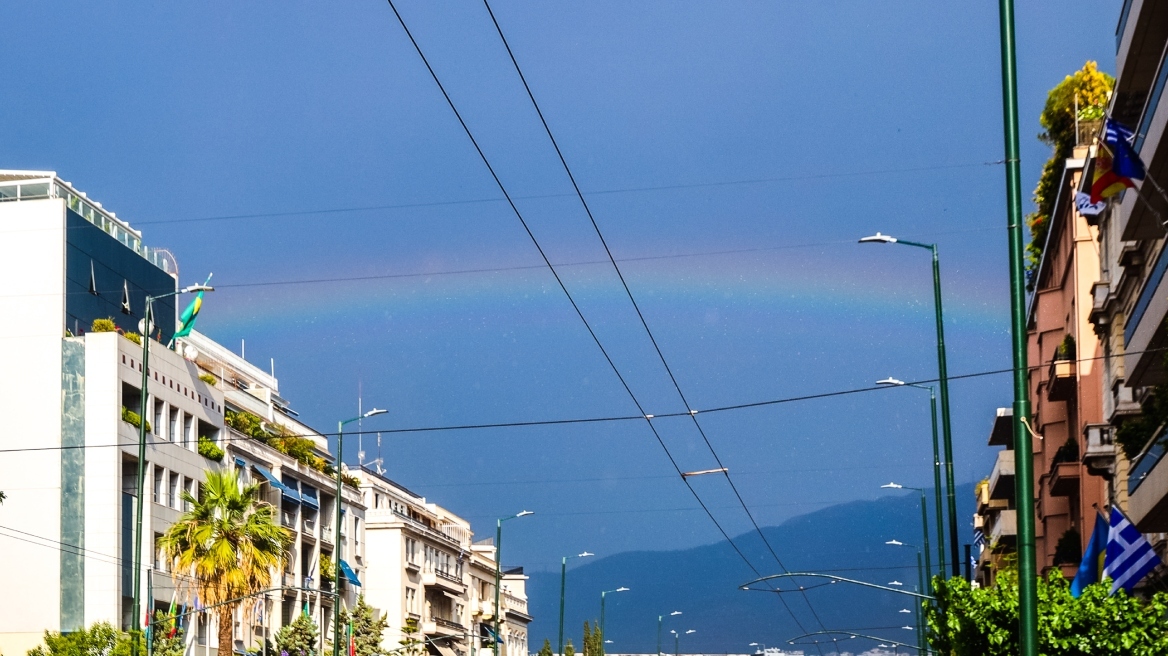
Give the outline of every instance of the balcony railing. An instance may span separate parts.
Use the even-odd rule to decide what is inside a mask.
[[[1163,429],[1160,429],[1153,437],[1142,453],[1136,457],[1129,472],[1128,481],[1129,495],[1134,493],[1144,481],[1148,475],[1164,457],[1168,450]]]
[[[423,533],[451,543],[454,545],[461,545],[460,540],[439,530],[436,530],[394,509],[393,514],[406,522],[413,528]]]
[[[464,631],[465,627],[458,622],[441,617],[431,616],[431,621],[435,623],[437,626],[458,631]]]
[[[1014,493],[1014,485],[1015,469],[1014,450],[1005,450],[998,453],[997,460],[991,474],[988,485],[991,499],[1007,499],[1012,497]]]
[[[1088,472],[1095,475],[1108,476],[1114,475],[1117,452],[1117,448],[1114,442],[1114,428],[1108,424],[1091,424],[1084,427],[1086,442],[1086,449],[1082,457],[1082,461]]]
[[[1149,156],[1141,152],[1153,119],[1168,82],[1168,50],[1162,55],[1155,81],[1147,100],[1136,132],[1133,146],[1136,152],[1142,154],[1145,162],[1149,160]]]
[[[451,573],[440,570],[435,570],[435,574],[439,577],[447,580],[454,583],[461,585],[463,584],[461,577]]]
[[[1133,2],[1133,0],[1124,0],[1116,30],[1116,45],[1117,51],[1119,50],[1130,14]]]

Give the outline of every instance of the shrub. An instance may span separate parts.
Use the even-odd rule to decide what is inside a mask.
[[[1054,565],[1071,564],[1075,565],[1079,564],[1082,558],[1081,547],[1081,538],[1079,533],[1076,529],[1072,528],[1064,532],[1057,543],[1053,559]]]
[[[319,564],[320,577],[322,581],[333,582],[335,581],[335,565],[331,559],[323,554],[321,554]]]
[[[118,329],[115,323],[111,318],[99,318],[93,320],[90,328],[90,332],[114,332]]]
[[[208,437],[204,436],[200,436],[198,440],[198,450],[199,454],[209,459],[217,462],[221,462],[224,456],[224,450]]]
[[[136,344],[141,345],[142,343],[140,334],[133,332],[123,333],[123,336]]]
[[[318,627],[309,616],[301,613],[294,621],[280,629],[275,636],[276,647],[282,654],[286,653],[290,656],[316,656],[319,637]]]
[[[1076,344],[1073,336],[1068,333],[1056,349],[1055,360],[1065,361],[1068,360],[1075,360],[1076,356]]]
[[[214,375],[204,372],[199,374],[198,378],[202,381],[208,384],[213,386],[217,384],[218,380]]]
[[[137,428],[141,428],[141,419],[138,413],[134,412],[123,406],[121,409],[121,420]],[[146,432],[152,432],[152,427],[148,419],[146,422]]]

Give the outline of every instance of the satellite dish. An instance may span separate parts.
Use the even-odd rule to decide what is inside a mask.
[[[187,360],[193,362],[197,359],[199,355],[199,351],[193,346],[189,344],[184,344],[183,351],[183,357]]]

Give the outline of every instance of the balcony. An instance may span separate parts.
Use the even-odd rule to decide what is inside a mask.
[[[502,605],[505,612],[505,616],[508,620],[513,617],[522,621],[531,622],[533,618],[528,613],[528,607],[527,600],[516,596],[504,591],[502,595]]]
[[[446,572],[431,570],[427,570],[422,573],[422,584],[425,586],[435,586],[458,594],[462,594],[466,588],[460,577]]]
[[[1002,546],[1015,544],[1017,533],[1017,510],[1003,510],[999,512],[992,525],[989,533],[990,543]]]
[[[490,600],[479,600],[477,603],[477,608],[476,612],[481,615],[481,621],[493,620],[495,607],[494,602]]]
[[[1048,369],[1047,388],[1047,398],[1051,401],[1067,401],[1074,398],[1076,390],[1076,364],[1074,360],[1068,359],[1056,359],[1051,362]]]
[[[422,623],[422,632],[427,635],[458,636],[465,634],[466,630],[463,626],[456,621],[431,614],[430,618]]]
[[[313,535],[315,532],[316,524],[316,520],[311,518],[305,517],[302,521],[303,532],[308,535]]]
[[[991,499],[1010,499],[1014,497],[1015,491],[1015,462],[1013,450],[1004,450],[999,453],[988,483],[989,495]]]
[[[1114,428],[1108,424],[1091,424],[1084,427],[1086,449],[1082,456],[1082,464],[1086,467],[1089,474],[1112,479],[1115,473],[1117,450],[1114,440]]]
[[[1163,431],[1159,431],[1150,441],[1144,452],[1134,459],[1128,477],[1129,503],[1129,515],[1141,532],[1148,533],[1168,531],[1168,467],[1164,457],[1168,450]]]
[[[297,513],[293,511],[291,512],[287,510],[282,510],[280,514],[281,518],[281,525],[295,530],[298,526],[297,517]]]

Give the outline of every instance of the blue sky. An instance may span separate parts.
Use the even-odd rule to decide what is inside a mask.
[[[0,58],[6,61],[0,167],[52,169],[144,231],[147,243],[174,251],[186,283],[216,274],[198,328],[265,367],[273,357],[282,392],[309,422],[324,429],[355,413],[358,396],[392,411],[365,429],[629,414],[633,408],[534,250],[383,2],[114,3],[12,1],[0,8]],[[928,258],[915,248],[856,245],[855,238],[877,231],[941,245],[951,373],[963,374],[1009,367],[1006,248],[1002,152],[997,12],[994,3],[913,2],[498,2],[494,9],[607,238],[688,398],[699,408],[864,387],[879,378],[928,379],[936,374]],[[382,436],[389,475],[491,531],[494,517],[529,508],[538,515],[509,525],[507,560],[538,570],[554,567],[563,554],[685,547],[717,540],[643,423]],[[400,1],[401,11],[553,262],[562,264],[565,281],[647,409],[657,414],[683,410],[603,255],[480,3]],[[761,523],[768,524],[832,503],[876,497],[890,478],[914,485],[930,482],[926,395],[888,390],[703,417],[703,425]],[[1031,190],[1049,150],[1033,137],[1046,91],[1090,58],[1112,72],[1118,2],[1020,3],[1018,27],[1024,186]],[[994,457],[985,444],[994,407],[1010,403],[1009,376],[964,379],[952,385],[957,478],[963,483],[984,477]],[[661,433],[684,469],[708,468],[713,459],[685,421],[665,420]],[[723,483],[703,479],[695,484],[733,535],[750,526]],[[430,275],[262,286],[253,283],[396,275]]]

